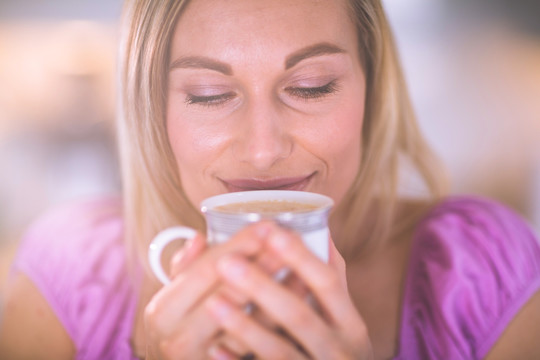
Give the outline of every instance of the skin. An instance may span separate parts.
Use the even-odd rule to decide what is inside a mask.
[[[187,265],[173,265],[179,274],[170,285],[164,287],[152,300],[146,309],[147,338],[150,342],[146,358],[161,359],[186,358],[195,359],[228,355],[232,358],[250,352],[262,359],[269,358],[306,359],[307,357],[296,348],[292,341],[277,334],[274,327],[269,327],[242,311],[242,304],[228,296],[224,289],[231,289],[241,294],[259,309],[272,326],[277,325],[286,330],[314,358],[344,358],[367,359],[372,358],[367,331],[347,294],[343,261],[333,246],[330,264],[322,263],[304,247],[297,236],[272,224],[262,223],[246,229],[222,246],[205,249],[202,237],[195,240],[195,245],[190,247],[181,261]],[[285,285],[276,283],[269,272],[259,262],[250,261],[256,254],[272,254],[281,266],[288,266],[309,288],[324,310],[324,316],[320,315],[301,297]],[[323,344],[320,340],[321,336],[326,340]]]
[[[177,25],[172,43],[167,114],[168,135],[178,166],[182,184],[190,201],[197,206],[206,197],[230,191],[264,188],[291,188],[321,193],[330,196],[338,204],[356,176],[360,163],[361,131],[364,108],[365,80],[359,57],[354,27],[348,19],[343,2],[283,1],[220,1],[200,0],[190,4]],[[320,43],[339,48],[340,52],[313,54],[292,64],[291,58]],[[222,64],[228,71],[224,74],[208,65],[185,60],[191,57],[203,58]]]
[[[24,275],[20,274],[7,284],[3,306],[4,307],[0,325],[0,358],[5,359],[73,359],[75,354],[75,347],[63,326],[43,296],[30,279]]]

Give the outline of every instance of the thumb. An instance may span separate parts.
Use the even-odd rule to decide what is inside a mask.
[[[347,283],[346,270],[346,263],[344,259],[337,249],[331,237],[329,239],[329,265],[336,270],[340,277],[343,287],[348,291]]]

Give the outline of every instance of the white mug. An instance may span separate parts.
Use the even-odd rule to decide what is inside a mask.
[[[305,245],[317,256],[323,261],[328,262],[329,233],[328,224],[328,215],[334,203],[332,199],[320,194],[300,191],[278,190],[260,190],[228,193],[207,198],[201,204],[201,211],[205,215],[207,226],[207,240],[210,245],[225,242],[233,235],[247,225],[266,219],[272,220],[284,227],[292,229],[300,234]],[[164,229],[153,239],[149,247],[149,263],[156,277],[164,284],[168,284],[170,280],[161,266],[161,255],[164,248],[171,242],[178,239],[191,239],[196,235],[196,231],[190,227],[178,226]],[[234,204],[250,204],[254,203],[267,202],[275,203],[284,202],[307,205],[304,209],[269,212],[249,209],[245,210],[232,210],[222,208]]]

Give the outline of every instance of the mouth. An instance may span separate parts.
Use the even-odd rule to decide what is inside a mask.
[[[227,189],[228,192],[250,191],[261,190],[292,190],[301,191],[305,189],[315,174],[317,173],[314,172],[307,176],[286,178],[262,179],[228,179],[226,180],[220,179]]]

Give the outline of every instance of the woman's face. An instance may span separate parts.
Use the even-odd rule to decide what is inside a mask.
[[[361,151],[361,130],[364,111],[365,79],[359,58],[356,33],[343,1],[285,0],[195,0],[190,3],[177,24],[171,46],[167,114],[167,131],[179,170],[183,187],[190,201],[196,206],[206,197],[227,192],[263,189],[286,189],[311,191],[331,196],[338,204],[358,173]]]

